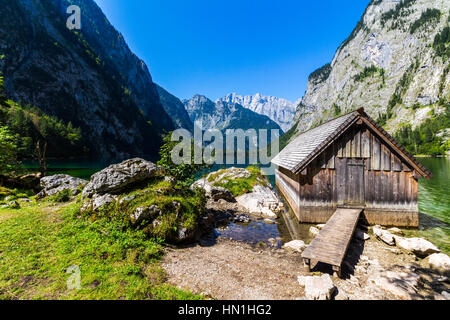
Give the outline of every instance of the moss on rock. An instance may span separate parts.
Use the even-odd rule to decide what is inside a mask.
[[[206,198],[203,190],[192,190],[179,184],[174,185],[163,177],[156,177],[145,185],[141,185],[139,188],[133,189],[115,197],[113,201],[106,202],[101,208],[95,209],[93,204],[96,199],[87,199],[82,211],[82,215],[93,221],[101,219],[119,221],[129,228],[141,229],[150,238],[154,238],[169,242],[177,242],[188,241],[194,239],[199,229],[199,225],[206,212]]]

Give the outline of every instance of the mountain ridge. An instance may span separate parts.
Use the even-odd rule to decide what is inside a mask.
[[[217,100],[218,101],[222,101],[230,103],[236,103],[256,113],[267,116],[281,127],[284,132],[288,131],[291,128],[293,119],[296,111],[296,107],[298,103],[293,103],[285,99],[272,96],[267,96],[257,93],[254,95],[248,95],[244,96],[236,93],[231,93]]]
[[[202,95],[196,94],[193,98],[184,100],[182,101],[194,125],[198,124],[201,120],[203,130],[214,129],[224,130],[231,129],[240,129],[244,130],[255,129],[266,129],[270,130],[273,129],[282,131],[279,125],[268,117],[252,111],[236,103],[230,103],[219,100],[215,102]]]
[[[378,121],[390,134],[395,134],[405,127],[409,127],[414,130],[430,119],[445,117],[450,98],[449,50],[450,42],[448,34],[450,3],[443,1],[407,0],[398,1],[388,0],[372,0],[366,9],[364,14],[351,34],[338,48],[332,61],[312,73],[309,78],[307,91],[299,103],[294,121],[296,130],[290,132],[292,137],[338,115],[363,107],[369,115]]]
[[[91,151],[93,157],[122,159],[133,156],[149,156],[153,158],[157,156],[157,151],[162,143],[162,135],[174,128],[174,124],[161,104],[156,87],[145,63],[131,51],[120,33],[112,26],[96,3],[91,0],[50,0],[46,1],[28,0],[11,0],[3,5],[0,14],[0,54],[6,57],[0,60],[0,69],[4,76],[5,92],[7,97],[26,105],[34,105],[51,116],[55,116],[81,129]],[[66,26],[67,15],[66,10],[69,5],[79,5],[82,11],[82,29],[69,31]]]

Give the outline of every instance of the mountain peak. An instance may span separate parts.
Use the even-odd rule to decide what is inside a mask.
[[[292,125],[292,121],[296,112],[297,104],[284,99],[271,96],[265,96],[259,93],[253,95],[243,96],[236,93],[231,93],[217,100],[225,102],[238,104],[256,113],[267,116],[281,127],[284,132],[290,129]]]

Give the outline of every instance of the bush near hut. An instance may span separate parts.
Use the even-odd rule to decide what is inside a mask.
[[[226,169],[220,170],[215,173],[208,176],[208,182],[212,183],[215,187],[222,187],[232,192],[232,193],[236,198],[244,194],[252,192],[253,188],[258,185],[262,185],[267,186],[270,184],[260,169],[259,167],[251,166],[246,169],[250,174],[249,176],[235,177],[231,176],[220,177],[228,171]]]

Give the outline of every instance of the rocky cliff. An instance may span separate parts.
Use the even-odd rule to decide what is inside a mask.
[[[164,132],[174,129],[173,123],[162,107],[157,90],[145,63],[132,53],[121,34],[116,31],[93,0],[9,0],[0,2],[0,56],[5,56],[0,61],[0,67],[5,79],[5,89],[7,97],[19,102],[36,106],[48,114],[56,116],[81,128],[93,156],[106,158],[124,158],[133,155],[156,155]],[[69,15],[65,12],[70,4],[78,5],[81,9],[82,30],[71,30],[65,26]]]
[[[174,124],[178,128],[182,128],[187,130],[193,133],[194,126],[188,114],[182,101],[158,85],[156,85],[159,94],[160,100],[165,110],[171,118]]]
[[[286,132],[291,128],[293,124],[292,122],[296,111],[296,107],[299,102],[293,103],[285,99],[271,96],[264,96],[259,93],[251,96],[242,96],[235,93],[232,93],[218,100],[229,103],[237,103],[250,110],[259,114],[267,116],[274,121]]]
[[[338,49],[331,63],[315,71],[309,78],[307,91],[298,107],[295,119],[298,133],[340,114],[362,107],[391,133],[395,133],[404,126],[409,126],[413,129],[428,119],[444,113],[449,101],[450,89],[449,59],[450,55],[449,16],[450,2],[438,0],[372,0],[360,21],[349,37]]]

